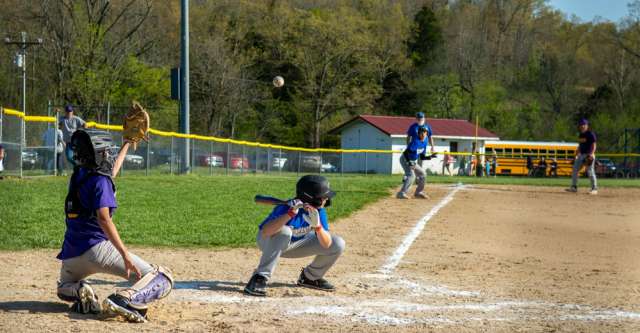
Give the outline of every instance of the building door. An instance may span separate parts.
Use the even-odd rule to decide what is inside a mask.
[[[452,152],[458,152],[458,142],[450,142],[450,146],[449,151]]]

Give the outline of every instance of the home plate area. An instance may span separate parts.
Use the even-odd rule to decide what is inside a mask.
[[[549,297],[538,299],[531,297],[506,297],[502,294],[493,296],[491,290],[465,290],[440,283],[437,276],[431,276],[428,271],[417,272],[398,268],[413,262],[404,256],[415,245],[426,242],[421,235],[431,219],[437,217],[459,195],[459,201],[469,200],[474,195],[486,196],[482,189],[471,191],[463,185],[446,188],[430,210],[416,222],[393,252],[387,258],[376,272],[366,273],[350,272],[340,278],[340,290],[334,294],[301,291],[291,287],[271,297],[259,298],[245,296],[238,292],[241,288],[235,283],[226,287],[222,281],[214,288],[197,282],[179,283],[170,299],[174,302],[196,302],[241,308],[247,313],[264,314],[281,318],[285,323],[321,318],[328,329],[342,330],[346,327],[377,330],[398,329],[409,331],[420,331],[426,328],[434,330],[467,329],[473,331],[479,329],[513,331],[517,330],[550,331],[633,331],[640,326],[640,313],[621,309],[615,305],[611,307],[551,301]],[[497,191],[498,195],[515,195],[509,191]],[[284,328],[291,329],[291,323]]]

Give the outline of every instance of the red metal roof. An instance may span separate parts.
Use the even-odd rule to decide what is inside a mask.
[[[350,120],[331,131],[334,133],[338,131],[342,128],[358,120],[366,122],[377,128],[384,133],[391,135],[405,135],[408,129],[417,120],[413,117],[386,116],[372,115],[360,115]],[[426,121],[432,128],[434,136],[453,136],[472,137],[476,136],[475,128],[475,124],[465,120],[453,119],[447,119],[427,118]],[[478,127],[478,137],[483,137],[498,138],[497,135],[484,128]]]

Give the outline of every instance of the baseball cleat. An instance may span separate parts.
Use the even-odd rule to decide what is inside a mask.
[[[266,278],[263,276],[258,274],[254,274],[249,281],[244,289],[244,293],[247,295],[263,297],[266,296]]]
[[[401,199],[409,199],[409,197],[405,194],[407,193],[402,192],[398,192],[396,196],[396,198]]]
[[[335,287],[326,280],[322,278],[316,280],[312,280],[308,279],[304,273],[304,269],[303,269],[297,281],[297,285],[303,287],[319,290],[331,292],[335,291]]]
[[[129,305],[129,301],[124,297],[117,294],[113,294],[104,300],[103,305],[105,309],[111,312],[121,316],[125,318],[128,322],[142,323],[146,322],[146,310],[138,310],[134,308]]]
[[[577,187],[573,187],[573,186],[567,189],[564,190],[568,192],[574,193],[578,192]]]
[[[415,198],[424,199],[430,199],[430,198],[427,194],[423,192],[419,192],[414,195]]]
[[[102,312],[102,310],[98,298],[93,290],[90,285],[85,283],[81,283],[81,286],[78,290],[78,299],[73,305],[73,310],[78,313],[87,314],[89,313],[94,314],[98,314]]]
[[[596,195],[598,194],[598,190],[596,189],[591,189],[588,193],[591,195]]]

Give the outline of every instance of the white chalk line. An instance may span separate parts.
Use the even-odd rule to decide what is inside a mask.
[[[321,315],[337,320],[341,318],[371,325],[393,326],[419,324],[446,325],[489,321],[500,322],[513,322],[532,321],[553,322],[576,321],[586,322],[607,321],[640,321],[640,313],[611,309],[596,309],[585,305],[524,301],[469,302],[469,299],[479,298],[482,293],[475,291],[455,290],[441,284],[429,285],[412,281],[395,275],[394,271],[410,247],[423,230],[427,222],[452,200],[456,192],[465,187],[458,184],[416,224],[393,254],[387,260],[377,273],[362,275],[359,281],[374,280],[367,288],[378,290],[383,288],[394,290],[396,298],[387,298],[379,299],[338,296],[298,296],[261,298],[223,294],[200,287],[195,283],[178,284],[170,297],[176,301],[192,301],[221,304],[272,305],[288,316],[311,315]],[[438,304],[426,304],[422,302],[409,302],[403,297],[414,298],[441,296],[457,298],[458,303]],[[433,297],[432,302],[438,301]]]
[[[393,272],[404,256],[415,240],[422,232],[427,222],[452,200],[454,196],[462,187],[461,185],[457,185],[435,206],[424,216],[417,223],[405,237],[401,244],[387,260],[385,264],[379,269],[380,273],[388,275],[393,273]]]

